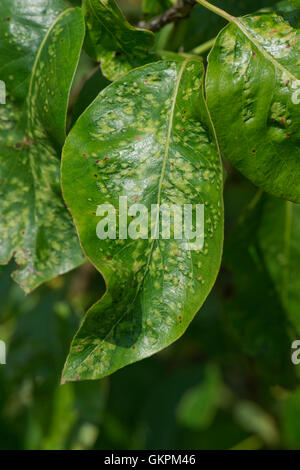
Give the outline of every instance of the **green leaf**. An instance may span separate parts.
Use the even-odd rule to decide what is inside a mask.
[[[299,244],[300,236],[300,205],[270,197],[265,198],[259,233],[259,239],[261,248],[266,265],[285,309],[288,314],[290,319],[298,334],[300,333],[300,314],[299,310],[300,296],[300,248]]]
[[[66,7],[66,3],[61,0],[52,0],[51,2],[43,0],[24,0],[21,2],[18,0],[1,0],[0,11],[0,79],[6,83],[7,90],[14,98],[14,100],[24,100],[28,93],[31,73],[34,63],[36,54],[47,31],[56,18]]]
[[[149,31],[136,29],[127,22],[114,0],[84,0],[83,8],[86,17],[87,29],[86,49],[89,55],[94,59],[101,62],[102,72],[108,79],[112,81],[127,73],[131,69],[155,60],[154,54],[149,54],[149,50],[154,47],[154,35]]]
[[[226,25],[226,21],[222,17],[215,14],[196,3],[189,17],[176,23],[173,33],[167,46],[173,51],[182,50],[188,52],[218,35],[221,29]],[[241,16],[258,10],[263,7],[262,0],[219,0],[216,2],[209,2],[214,3],[220,8],[231,13],[232,15]],[[276,4],[278,0],[267,0],[268,5]]]
[[[55,23],[48,31],[38,51],[33,68],[27,102],[14,103],[12,89],[8,88],[8,104],[0,107],[0,160],[1,202],[0,217],[0,264],[6,264],[13,256],[20,267],[13,276],[27,293],[42,283],[77,266],[84,260],[72,220],[62,200],[60,187],[59,154],[66,136],[66,120],[69,92],[81,50],[84,34],[84,24],[81,9],[68,9],[60,15]],[[22,44],[22,36],[19,39]]]
[[[203,65],[199,59],[182,61],[161,61],[135,70],[105,89],[78,121],[68,138],[63,152],[62,181],[66,201],[74,217],[85,252],[106,279],[107,291],[103,298],[90,309],[73,343],[64,373],[64,380],[97,379],[113,372],[126,365],[149,356],[166,347],[182,335],[206,298],[214,283],[219,269],[223,234],[222,169],[202,91]],[[99,240],[95,234],[99,218],[95,216],[98,205],[108,202],[117,207],[119,196],[128,196],[128,206],[138,201],[150,209],[153,203],[190,204],[205,204],[205,243],[203,251],[190,251],[186,240],[141,239],[135,240]]]
[[[274,14],[267,13],[237,19],[237,23],[229,25],[221,32],[209,57],[207,80],[207,96],[208,104],[216,130],[222,152],[240,172],[255,184],[271,194],[293,201],[300,201],[300,173],[299,154],[300,132],[300,103],[299,95],[300,89],[300,31],[292,28],[283,18]]]

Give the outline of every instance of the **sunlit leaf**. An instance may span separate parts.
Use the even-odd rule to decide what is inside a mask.
[[[86,47],[87,51],[92,58],[100,62],[103,73],[109,80],[114,80],[125,74],[131,69],[155,60],[155,56],[149,54],[149,50],[153,48],[154,44],[154,35],[149,31],[136,29],[127,22],[114,0],[84,0],[83,9],[85,13],[87,26],[87,32]]]
[[[0,77],[6,84],[7,90],[15,100],[23,100],[27,97],[30,81],[31,73],[39,47],[49,28],[57,17],[67,6],[63,0],[52,0],[51,2],[44,0],[1,0],[0,9]]]
[[[176,51],[183,48],[187,52],[207,41],[217,36],[221,29],[226,25],[226,21],[220,16],[214,14],[196,3],[188,18],[177,22],[169,41],[168,46],[171,50]],[[247,14],[260,9],[267,4],[262,4],[262,0],[219,0],[214,2],[217,6],[233,15],[239,16]],[[269,6],[276,4],[279,0],[267,0],[268,7]]]
[[[59,155],[66,136],[66,117],[69,92],[78,61],[84,34],[84,25],[81,9],[69,9],[61,14],[45,36],[36,56],[32,72],[27,101],[21,101],[22,93],[15,95],[13,86],[9,86],[7,104],[0,107],[0,162],[1,199],[0,218],[0,264],[6,264],[13,255],[20,268],[13,276],[28,293],[43,282],[72,269],[83,261],[83,257],[72,220],[67,211],[61,196],[59,166]],[[24,65],[23,77],[27,80],[27,69],[33,61],[31,56]],[[24,30],[24,37],[34,36],[34,31]],[[5,70],[5,64],[1,55],[1,63]],[[17,103],[13,102],[15,97],[21,100]],[[18,62],[15,62],[15,70],[18,71]],[[2,18],[4,12],[0,9]],[[22,36],[20,30],[19,41]]]
[[[273,195],[294,201],[300,201],[300,171],[299,154],[300,132],[300,31],[292,28],[283,18],[271,13],[240,18],[236,24],[230,24],[221,32],[209,57],[207,80],[207,98],[209,107],[219,140],[222,153],[231,161],[233,165],[255,184]]]
[[[111,83],[102,75],[101,71],[98,67],[91,75],[82,88],[74,104],[74,108],[72,114],[72,122],[75,123],[76,121],[85,110],[92,102],[97,96],[101,90]]]
[[[153,354],[169,345],[182,335],[212,288],[219,268],[223,237],[222,172],[218,152],[202,91],[203,67],[201,60],[188,59],[184,61],[163,61],[134,70],[103,91],[78,121],[68,138],[63,153],[62,180],[65,198],[75,220],[85,252],[106,279],[107,291],[103,298],[90,309],[73,343],[64,374],[66,380],[97,378],[105,376],[126,365]],[[128,196],[128,207],[135,203],[143,203],[149,211],[152,204],[205,204],[205,242],[203,250],[190,250],[188,239],[136,239],[99,240],[95,231],[100,218],[96,216],[97,206],[109,202],[116,208],[119,203],[119,196]]]

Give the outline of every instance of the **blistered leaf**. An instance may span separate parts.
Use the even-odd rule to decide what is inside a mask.
[[[73,223],[61,197],[59,152],[65,139],[66,125],[66,116],[69,92],[78,61],[84,35],[84,24],[81,9],[70,9],[62,13],[47,33],[37,54],[32,73],[27,102],[15,104],[13,90],[9,88],[8,103],[0,108],[0,161],[1,200],[0,217],[0,263],[5,265],[13,256],[21,268],[13,275],[27,293],[41,283],[67,271],[81,263],[83,258]]]
[[[293,28],[281,17],[271,13],[239,18],[236,24],[230,24],[221,32],[209,57],[207,80],[207,98],[209,107],[219,140],[222,153],[231,161],[233,165],[255,184],[273,195],[294,201],[300,201],[300,164],[299,159],[300,123],[300,31]]]
[[[92,58],[101,62],[101,66],[103,73],[108,79],[112,81],[125,74],[131,69],[155,60],[155,56],[149,54],[149,50],[153,48],[154,44],[154,35],[149,31],[134,28],[127,21],[121,12],[114,0],[84,0],[83,8],[85,13],[87,26],[87,32],[86,47],[87,51]]]
[[[109,85],[110,83],[102,74],[100,69],[98,67],[97,69],[86,82],[83,86],[75,102],[74,108],[72,114],[72,123],[74,124],[80,116],[98,95],[102,89]]]
[[[47,31],[56,18],[66,7],[66,3],[62,0],[52,0],[51,2],[44,0],[1,0],[0,10],[0,79],[6,83],[6,87],[9,93],[13,96],[14,100],[23,100],[27,97],[31,74],[37,52],[44,37]]]
[[[204,301],[212,287],[219,269],[223,234],[222,181],[221,165],[202,91],[203,65],[198,59],[182,61],[163,61],[136,69],[105,89],[78,121],[68,138],[63,152],[62,181],[65,198],[75,220],[85,252],[106,279],[107,291],[101,300],[90,309],[73,343],[64,372],[65,380],[100,378],[126,365],[151,355],[167,346],[181,336]],[[100,218],[96,216],[97,206],[108,202],[117,208],[119,204],[119,196],[128,196],[128,207],[135,203],[141,203],[150,211],[152,204],[205,204],[205,242],[202,250],[191,250],[187,238],[170,240],[159,238],[101,240],[97,238],[96,229]]]
[[[265,198],[261,222],[259,232],[259,239],[261,248],[265,262],[283,305],[296,331],[300,334],[300,314],[299,310],[300,296],[300,248],[299,244],[300,236],[300,205],[270,197]]]
[[[190,51],[209,40],[216,37],[222,28],[226,25],[226,21],[220,16],[213,14],[207,9],[196,3],[188,18],[181,20],[176,24],[176,28],[168,43],[168,48],[174,51],[181,50]],[[262,0],[220,0],[209,3],[214,3],[221,8],[237,16],[241,16],[258,10],[262,8]],[[279,0],[268,0],[265,4],[271,5],[276,4]]]

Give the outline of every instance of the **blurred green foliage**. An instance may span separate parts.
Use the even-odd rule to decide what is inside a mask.
[[[207,301],[182,339],[158,355],[126,368],[101,381],[60,385],[60,375],[73,336],[85,311],[104,291],[105,287],[99,274],[88,264],[40,288],[27,298],[9,276],[15,267],[11,265],[0,270],[0,339],[7,342],[7,364],[0,366],[0,449],[265,449],[300,449],[300,367],[291,364],[291,346],[294,336],[288,317],[260,259],[259,242],[256,235],[260,203],[253,212],[245,210],[257,192],[253,186],[228,166],[225,187],[226,232],[224,263],[217,282]],[[174,26],[164,41],[169,49],[176,50],[182,46],[186,51],[213,37],[224,23],[202,8],[196,8],[190,18]],[[73,97],[73,122],[107,82],[96,74],[81,91],[77,100]],[[221,0],[215,3],[235,14],[243,14],[276,2]],[[141,18],[141,2],[121,2],[131,18]],[[84,67],[79,68],[74,90],[80,88],[86,64],[83,56]]]
[[[2,269],[0,284],[1,311],[0,318],[0,336],[8,345],[7,364],[0,367],[0,449],[227,449],[300,448],[300,406],[299,367],[290,363],[292,336],[286,316],[264,272],[255,271],[250,254],[255,249],[254,220],[245,225],[243,220],[236,225],[244,206],[252,200],[256,189],[230,168],[225,188],[225,206],[229,223],[225,246],[225,255],[231,251],[230,264],[226,255],[218,281],[205,304],[182,339],[160,354],[124,369],[101,381],[60,385],[60,375],[70,342],[86,308],[94,302],[105,288],[99,274],[88,264],[40,288],[27,298],[9,276],[13,266]]]

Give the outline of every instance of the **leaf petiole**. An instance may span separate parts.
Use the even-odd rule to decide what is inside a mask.
[[[216,40],[216,37],[200,45],[193,49],[192,50],[190,53],[193,54],[201,55],[205,53],[211,49],[214,44]]]
[[[236,18],[225,11],[214,5],[205,0],[196,0],[198,3],[207,9],[211,11],[219,16],[223,17],[225,19],[230,22],[235,22]]]

